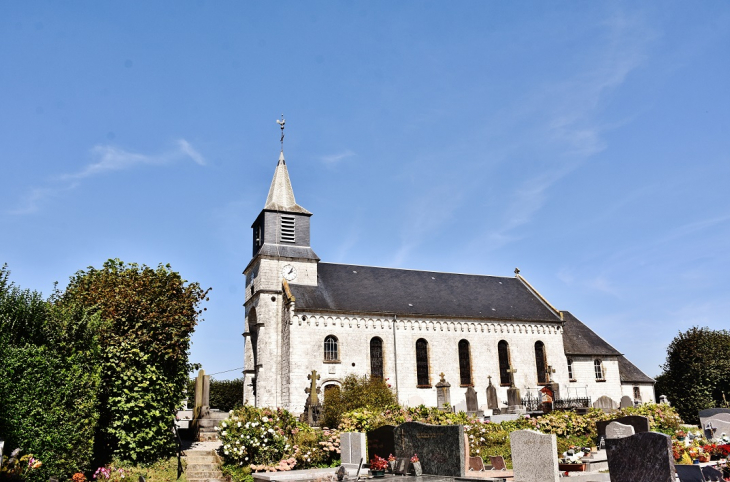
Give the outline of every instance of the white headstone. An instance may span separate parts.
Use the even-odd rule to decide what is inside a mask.
[[[555,434],[543,434],[530,430],[519,430],[510,433],[510,441],[514,474],[514,482],[558,482],[559,478],[557,452],[557,442]]]
[[[730,420],[725,420],[728,418],[728,414],[720,414],[706,419],[703,428],[708,439],[719,440],[723,434],[730,436]],[[710,425],[713,428],[711,436],[707,429]]]
[[[341,464],[347,468],[356,468],[359,466],[361,459],[365,462],[366,454],[366,437],[364,433],[356,432],[342,432],[340,435]]]
[[[635,431],[633,426],[620,423],[615,421],[610,423],[606,427],[606,439],[615,439],[622,438],[634,435]]]

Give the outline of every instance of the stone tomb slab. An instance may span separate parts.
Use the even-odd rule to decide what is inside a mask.
[[[698,465],[675,465],[675,470],[680,482],[705,482],[705,480],[701,467]]]
[[[647,417],[641,416],[635,416],[631,416],[621,417],[616,419],[596,422],[596,427],[598,434],[597,440],[600,440],[602,436],[605,440],[606,434],[606,427],[613,422],[617,422],[626,425],[631,425],[634,429],[634,433],[641,433],[649,431],[649,422]]]
[[[341,464],[347,468],[358,468],[362,458],[363,463],[367,462],[365,450],[366,450],[365,435],[364,433],[356,432],[341,432],[340,438]]]
[[[456,477],[464,477],[466,469],[465,461],[468,455],[464,440],[464,429],[462,425],[450,425],[444,426],[425,424],[418,422],[407,422],[395,428],[395,457],[411,458],[414,454],[418,455],[424,475],[436,475]]]
[[[642,432],[628,437],[606,440],[606,446],[609,470],[611,482],[675,482],[675,472],[671,438],[667,435],[655,432]]]
[[[376,454],[381,457],[387,459],[389,455],[395,453],[395,437],[394,432],[396,427],[392,425],[385,425],[374,430],[367,432],[367,452],[368,460],[372,459]]]
[[[557,442],[555,434],[544,434],[530,430],[518,430],[510,433],[510,441],[515,482],[557,482],[559,477],[557,453]]]
[[[635,434],[634,427],[630,425],[619,423],[621,422],[613,421],[607,425],[605,435],[606,439],[614,439],[627,437]]]

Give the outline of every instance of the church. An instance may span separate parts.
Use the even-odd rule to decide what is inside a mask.
[[[500,408],[505,408],[509,387],[520,388],[523,397],[538,397],[542,387],[553,387],[555,398],[609,401],[617,406],[622,399],[635,403],[655,402],[654,382],[619,352],[569,312],[555,308],[516,270],[513,276],[493,276],[435,272],[329,263],[321,261],[310,245],[310,221],[312,213],[296,203],[282,148],[265,204],[252,226],[253,257],[245,269],[245,340],[244,403],[262,407],[280,407],[301,415],[307,400],[308,377],[314,370],[319,375],[318,386],[324,390],[338,385],[349,374],[386,378],[403,406],[437,406],[437,385],[442,378],[450,384],[451,405],[457,410],[466,410],[466,392],[472,388],[478,396],[479,408],[490,414],[486,395],[489,384],[495,386]]]

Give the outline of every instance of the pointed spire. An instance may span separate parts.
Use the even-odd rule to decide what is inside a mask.
[[[272,181],[264,209],[271,210],[292,212],[306,214],[312,214],[296,203],[288,172],[283,152],[283,150],[280,154],[276,169]]]

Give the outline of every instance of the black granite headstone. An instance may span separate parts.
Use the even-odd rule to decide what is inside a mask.
[[[671,436],[655,432],[645,432],[622,438],[606,440],[606,451],[611,482],[675,482],[675,472]]]
[[[376,454],[381,457],[387,459],[389,455],[395,453],[394,432],[396,427],[392,425],[385,425],[371,431],[367,432],[367,452],[368,460],[372,459]]]
[[[632,415],[605,421],[596,422],[597,436],[597,440],[600,440],[603,436],[605,439],[606,428],[609,423],[614,422],[618,422],[625,425],[631,425],[634,429],[634,434],[649,432],[649,422],[648,417]]]
[[[395,428],[395,457],[409,457],[417,454],[422,466],[423,473],[427,475],[437,475],[455,477],[464,477],[466,468],[466,450],[464,429],[462,425],[431,425],[418,422],[407,422]]]
[[[680,482],[705,482],[705,480],[701,467],[698,465],[675,465],[675,470]]]
[[[717,482],[722,482],[726,479],[724,479],[722,471],[714,467],[710,466],[703,466],[702,471],[703,475],[706,481]]]

